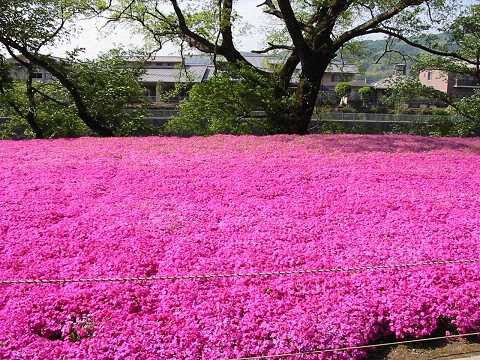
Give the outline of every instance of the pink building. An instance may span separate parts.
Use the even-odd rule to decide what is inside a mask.
[[[426,70],[419,73],[419,81],[424,85],[445,93],[453,97],[459,98],[472,95],[475,89],[480,89],[480,84],[478,80],[472,76],[467,76],[439,70]]]

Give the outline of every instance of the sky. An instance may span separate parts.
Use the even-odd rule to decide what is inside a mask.
[[[141,47],[144,43],[143,36],[134,29],[125,26],[105,27],[103,20],[85,20],[80,22],[80,26],[83,30],[78,32],[68,43],[61,44],[55,48],[49,50],[53,55],[64,56],[65,52],[77,48],[85,48],[85,57],[92,58],[115,47],[135,48]],[[272,21],[271,16],[264,14],[261,9],[255,6],[262,2],[258,0],[242,0],[237,2],[236,9],[245,21],[251,25],[245,34],[236,38],[240,49],[245,51],[249,51],[262,48],[265,44],[262,30]],[[178,53],[178,49],[171,46],[167,46],[158,53],[165,55],[170,55]]]
[[[67,43],[62,44],[53,49],[49,49],[51,53],[58,56],[64,56],[65,52],[77,48],[85,48],[84,57],[93,58],[104,52],[116,47],[131,48],[137,48],[142,47],[144,43],[143,36],[133,29],[124,26],[108,27],[104,27],[104,21],[94,20],[85,20],[80,23],[81,30]],[[265,30],[272,22],[272,17],[263,13],[261,9],[255,6],[262,2],[259,0],[239,0],[236,4],[236,9],[242,17],[246,23],[250,24],[251,26],[244,35],[236,37],[238,48],[244,51],[249,51],[262,48],[265,44],[264,37]],[[167,46],[159,52],[159,54],[166,55],[178,54],[178,49],[171,46]],[[459,0],[459,4],[465,3],[468,4],[479,3],[479,0]]]

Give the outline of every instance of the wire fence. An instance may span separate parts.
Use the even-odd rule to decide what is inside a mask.
[[[480,257],[473,259],[464,259],[444,260],[440,259],[400,264],[390,264],[372,265],[341,268],[343,267],[311,269],[306,269],[286,271],[269,271],[257,272],[204,274],[168,275],[149,276],[141,277],[137,276],[117,277],[98,277],[82,278],[44,279],[40,278],[36,279],[0,279],[0,285],[8,286],[19,285],[69,284],[76,283],[111,283],[134,282],[184,281],[197,281],[214,280],[234,278],[259,278],[308,275],[315,275],[341,273],[357,273],[375,271],[384,271],[393,270],[402,271],[422,267],[433,267],[453,265],[470,265],[480,263]]]
[[[443,123],[450,123],[455,124],[466,120],[460,116],[438,115],[391,114],[363,113],[323,112],[316,112],[312,117],[309,127],[309,133],[320,133],[325,132],[324,127],[330,124],[337,124],[346,128],[343,130],[347,132],[367,133],[371,132],[378,133],[391,132],[395,126],[413,126],[425,126]],[[146,118],[153,126],[161,128],[171,119],[179,113],[178,109],[153,109]],[[251,119],[259,120],[266,119],[266,112],[258,111],[251,112]],[[361,129],[351,129],[359,126]]]
[[[316,112],[311,120],[310,131],[316,131],[322,123],[336,123],[359,124],[430,124],[441,121],[450,121],[454,123],[465,119],[460,116],[430,115],[393,114],[357,113],[329,112],[329,113]],[[145,119],[154,126],[161,127],[173,118],[179,114],[179,110],[175,108],[173,109],[150,109]],[[261,111],[254,111],[251,115],[252,118],[259,119],[266,118],[266,114]],[[10,118],[0,116],[0,125],[7,122]]]
[[[277,271],[209,274],[175,275],[165,275],[142,277],[107,277],[85,278],[43,279],[0,279],[0,285],[7,286],[38,285],[62,285],[78,283],[124,283],[128,282],[141,283],[163,281],[199,281],[244,278],[261,278],[310,275],[333,274],[343,273],[344,274],[349,274],[376,271],[406,271],[424,267],[443,267],[451,265],[472,265],[480,263],[480,258],[469,259],[429,260],[399,264],[389,264],[371,265],[351,267],[342,267],[311,269],[294,270],[290,271]],[[265,355],[257,355],[234,358],[238,360],[273,359],[299,357],[303,357],[328,353],[341,352],[345,352],[357,350],[366,350],[376,348],[396,346],[415,343],[423,343],[433,341],[476,336],[480,336],[480,332],[472,332],[463,334],[449,335],[418,339],[371,344],[322,349]]]
[[[463,119],[461,116],[437,115],[426,115],[404,114],[388,114],[366,113],[354,113],[332,112],[317,112],[314,116],[313,121],[336,122],[359,123],[388,123],[411,124],[417,123],[418,124],[427,124],[440,121],[453,121],[451,122],[459,121]]]
[[[464,120],[464,118],[460,116],[440,115],[426,115],[404,114],[389,114],[367,113],[355,113],[333,112],[315,112],[312,118],[312,122],[322,122],[367,123],[385,123],[390,124],[394,123],[403,124],[427,124],[442,121],[450,121],[454,122]],[[156,123],[162,123],[166,122],[179,114],[179,109],[151,109],[147,118],[147,119]],[[266,117],[266,113],[262,111],[255,111],[251,113],[252,118],[262,118]]]
[[[453,335],[449,335],[419,339],[381,343],[375,344],[355,346],[348,347],[330,348],[308,351],[296,352],[268,355],[260,355],[245,357],[233,358],[229,360],[247,360],[270,359],[286,358],[291,357],[298,356],[319,355],[324,353],[341,352],[360,350],[365,350],[375,348],[389,347],[403,345],[436,341],[441,340],[464,338],[475,336],[479,336],[480,332],[473,332],[469,333],[459,334]]]

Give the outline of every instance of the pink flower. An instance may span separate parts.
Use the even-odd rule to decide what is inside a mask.
[[[410,263],[434,259],[477,259],[480,248],[480,169],[479,140],[422,138],[409,136],[334,136],[290,136],[256,137],[215,136],[208,138],[135,138],[0,142],[0,279],[116,277],[255,272]],[[414,268],[408,271],[381,271],[261,278],[232,278],[207,281],[163,281],[143,283],[99,283],[56,285],[2,286],[0,300],[0,358],[38,359],[185,358],[207,359],[295,352],[369,344],[394,335],[399,339],[429,336],[438,330],[463,332],[480,329],[480,266],[474,264]],[[339,359],[364,358],[366,350],[325,354]]]

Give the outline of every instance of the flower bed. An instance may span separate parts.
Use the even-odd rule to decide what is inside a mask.
[[[480,140],[438,139],[402,136],[377,136],[239,137],[218,136],[207,138],[88,139],[0,143],[0,279],[116,277],[291,270],[407,263],[436,259],[465,259],[478,257],[480,245]],[[23,359],[70,358],[89,359],[227,358],[304,351],[369,344],[387,339],[418,338],[447,330],[464,332],[480,329],[480,264],[414,268],[408,271],[387,270],[349,274],[325,274],[264,278],[235,278],[195,281],[162,281],[147,283],[87,283],[83,284],[0,286],[0,358]],[[334,353],[337,358],[363,358],[365,350]]]

